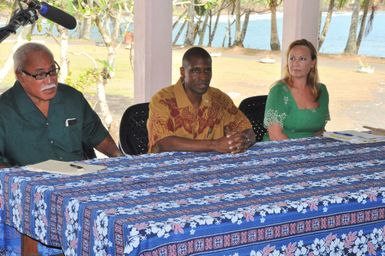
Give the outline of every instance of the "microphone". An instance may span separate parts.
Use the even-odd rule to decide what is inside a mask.
[[[68,29],[73,29],[76,27],[77,23],[75,18],[69,14],[45,2],[40,2],[36,0],[21,0],[24,2],[31,8],[36,9],[40,14],[42,16]]]

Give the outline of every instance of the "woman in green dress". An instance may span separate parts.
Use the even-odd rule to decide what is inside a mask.
[[[317,52],[314,46],[310,42],[304,39],[294,41],[289,47],[287,54],[286,74],[283,79],[278,81],[271,89],[268,96],[265,110],[264,125],[268,131],[265,136],[264,140],[281,140],[295,138],[300,138],[321,135],[325,129],[326,122],[330,120],[328,107],[329,99],[328,92],[325,85],[319,82],[317,66]]]

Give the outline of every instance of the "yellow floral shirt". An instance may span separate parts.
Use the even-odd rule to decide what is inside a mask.
[[[203,95],[201,104],[198,109],[194,109],[184,90],[180,79],[176,84],[161,90],[152,97],[149,108],[149,118],[147,122],[148,135],[149,139],[149,153],[154,152],[154,146],[157,141],[169,136],[175,136],[200,140],[211,140],[218,139],[224,136],[224,128],[227,127],[232,131],[242,131],[253,128],[248,119],[234,104],[230,97],[218,89],[210,87],[207,92]]]

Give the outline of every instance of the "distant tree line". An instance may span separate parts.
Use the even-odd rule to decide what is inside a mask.
[[[280,50],[280,43],[277,28],[277,11],[282,9],[283,0],[179,0],[175,0],[174,5],[178,10],[179,15],[172,26],[176,28],[178,23],[182,23],[173,40],[174,45],[185,30],[184,45],[190,45],[197,44],[202,46],[205,34],[208,33],[208,41],[206,46],[211,46],[217,31],[218,23],[220,15],[226,14],[228,19],[225,34],[222,43],[222,47],[243,47],[243,43],[246,35],[251,14],[264,13],[271,13],[270,40],[270,46],[271,50]],[[323,24],[320,24],[319,47],[321,47],[326,37],[333,16],[333,12],[337,10],[352,10],[351,22],[348,37],[344,51],[345,54],[353,55],[358,53],[362,40],[371,30],[375,12],[378,8],[384,6],[384,0],[324,0],[322,4],[327,11],[326,19]],[[233,39],[231,35],[235,35]]]
[[[199,45],[212,46],[214,38],[219,39],[217,34],[220,15],[227,15],[226,32],[222,39],[222,47],[244,47],[244,42],[248,29],[250,15],[258,13],[270,13],[271,17],[270,36],[270,50],[280,50],[281,46],[278,34],[277,23],[277,11],[282,10],[283,0],[173,0],[174,12],[178,15],[173,24],[175,31],[174,43],[175,45],[182,35],[184,39],[183,45]],[[133,19],[133,12],[134,0],[70,0],[47,0],[47,2],[65,10],[75,16],[78,21],[78,34],[80,38],[90,39],[91,27],[95,26],[100,34],[108,52],[107,64],[112,67],[114,60],[114,45],[117,46],[122,39],[121,30],[121,25],[126,24],[128,29]],[[346,54],[357,54],[363,39],[371,30],[376,10],[385,5],[384,0],[322,0],[322,10],[327,12],[325,20],[320,26],[319,43],[319,48],[322,46],[327,34],[335,10],[351,10],[352,14],[348,37],[344,52]],[[0,0],[1,11],[10,13],[18,7],[18,1]],[[208,41],[204,42],[204,36],[208,34]]]

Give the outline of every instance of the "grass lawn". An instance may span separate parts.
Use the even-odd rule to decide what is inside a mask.
[[[68,51],[70,75],[75,80],[81,75],[85,73],[87,69],[95,68],[93,62],[87,55],[92,57],[100,69],[102,65],[101,61],[105,60],[107,56],[107,50],[105,47],[97,46],[87,41],[77,40],[70,40]],[[120,95],[132,98],[133,96],[133,74],[129,56],[129,50],[124,48],[124,45],[117,50],[116,59],[116,67],[115,77],[109,80],[109,83],[106,89],[107,94],[112,95]],[[15,42],[12,40],[5,40],[0,46],[0,67],[2,67],[7,59],[12,53],[12,48]],[[60,65],[60,46],[47,38],[41,37],[38,40],[48,46],[54,54],[56,60]],[[0,88],[2,91],[10,87],[13,84],[14,80],[13,68],[8,74],[5,80],[0,83]]]

